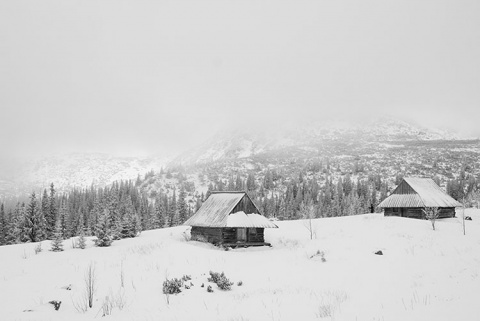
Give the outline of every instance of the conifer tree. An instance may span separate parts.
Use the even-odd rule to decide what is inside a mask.
[[[56,193],[53,182],[52,184],[51,182],[50,189],[50,193],[48,199],[49,204],[48,205],[48,213],[49,214],[45,215],[47,230],[48,237],[52,236],[48,233],[53,231],[56,227],[57,215],[58,213],[56,199]],[[62,228],[62,232],[63,234],[63,230]]]
[[[78,242],[78,247],[81,249],[85,249],[86,247],[86,240],[84,231],[82,230],[79,235]]]
[[[63,234],[62,230],[61,221],[59,220],[58,219],[55,227],[54,238],[51,242],[51,251],[57,252],[59,251],[63,251]]]
[[[250,191],[254,191],[256,190],[256,186],[255,177],[252,171],[248,174],[247,181],[247,190]]]
[[[47,189],[44,189],[44,191],[42,195],[41,204],[41,212],[44,218],[45,222],[45,237],[48,239],[52,239],[56,229],[56,217],[51,217],[50,204],[50,199],[47,193]]]
[[[129,238],[137,236],[141,229],[140,224],[140,220],[133,207],[132,202],[127,200],[125,207],[125,213],[122,221],[122,225],[120,233],[121,238]]]
[[[199,210],[202,204],[202,202],[201,198],[198,198],[197,196],[195,207],[195,212]]]
[[[104,212],[99,219],[95,232],[96,239],[94,241],[96,246],[101,247],[106,247],[110,246],[113,241],[112,232],[111,228],[110,227],[110,214],[106,208]]]
[[[240,175],[238,175],[236,176],[235,189],[237,191],[241,191],[245,190],[245,188],[243,182],[243,181]]]
[[[178,215],[177,216],[176,197],[176,192],[174,189],[171,201],[169,202],[168,211],[169,225],[170,227],[175,226],[177,225]]]
[[[179,224],[182,224],[187,220],[188,216],[188,207],[186,201],[186,192],[182,184],[179,195],[178,204]]]
[[[229,191],[234,191],[235,189],[235,182],[234,184],[233,176],[230,176],[227,187],[228,192]]]
[[[20,215],[17,215],[18,211],[14,210],[16,211],[9,210],[6,221],[5,234],[5,244],[9,245],[14,244],[20,243],[21,241],[22,229],[23,219],[18,216]]]
[[[154,214],[153,223],[153,228],[157,229],[158,228],[163,228],[165,224],[165,212],[163,196],[162,194],[158,194],[155,200]]]
[[[40,212],[35,193],[33,191],[30,197],[30,201],[25,213],[24,228],[24,233],[28,241],[33,242],[41,241],[42,230],[40,230],[41,226],[41,219]]]
[[[5,245],[6,243],[6,238],[7,224],[7,220],[4,209],[4,205],[3,202],[0,206],[0,245]]]

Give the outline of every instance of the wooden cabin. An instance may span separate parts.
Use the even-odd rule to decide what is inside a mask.
[[[446,218],[455,217],[455,208],[463,205],[445,193],[431,178],[425,178],[411,177],[409,178],[404,178],[391,195],[379,204],[378,207],[383,208],[385,216],[396,216],[423,219],[425,218],[424,209],[428,207],[435,207],[439,209],[439,218]]]
[[[265,242],[264,237],[264,228],[278,228],[278,226],[263,216],[246,192],[213,192],[196,213],[182,225],[192,226],[191,233],[191,239],[193,240],[209,242],[218,245],[233,247],[244,246],[261,246],[270,244]]]

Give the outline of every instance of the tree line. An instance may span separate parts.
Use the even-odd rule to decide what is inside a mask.
[[[180,188],[177,196],[175,190],[171,196],[163,193],[158,193],[155,199],[149,199],[145,194],[141,193],[133,181],[121,181],[104,188],[93,187],[82,189],[76,189],[58,196],[53,183],[39,195],[33,192],[26,201],[19,201],[13,206],[6,206],[0,203],[0,245],[58,239],[59,235],[63,239],[81,235],[97,237],[96,246],[107,246],[114,240],[136,236],[143,230],[180,225],[192,214],[192,206],[187,204],[185,188]]]
[[[93,187],[74,190],[58,195],[53,184],[38,195],[34,192],[24,201],[18,201],[14,204],[0,204],[0,245],[68,238],[76,236],[96,236],[97,246],[105,246],[118,239],[137,236],[141,231],[180,225],[194,213],[208,197],[212,191],[247,191],[261,212],[267,217],[282,220],[292,220],[304,218],[307,214],[316,218],[342,216],[381,211],[376,207],[391,191],[387,181],[377,174],[369,174],[360,179],[353,179],[349,173],[334,180],[328,176],[320,182],[309,175],[308,170],[301,171],[293,177],[283,177],[273,170],[267,169],[262,177],[256,177],[254,172],[247,173],[246,177],[239,174],[228,179],[217,179],[209,183],[206,194],[194,194],[195,187],[182,175],[179,181],[169,193],[158,191],[148,195],[140,187],[144,181],[151,180],[155,173],[149,172],[143,180],[115,182],[108,187]],[[459,201],[466,200],[467,205],[480,205],[480,188],[478,180],[470,174],[462,172],[458,178],[446,182],[447,193]],[[399,184],[403,176],[397,175],[394,183]]]

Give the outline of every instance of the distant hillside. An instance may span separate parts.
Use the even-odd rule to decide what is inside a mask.
[[[29,160],[15,165],[12,170],[4,180],[0,179],[0,194],[7,196],[15,195],[21,193],[48,186],[53,181],[58,191],[64,191],[69,190],[74,187],[84,187],[92,185],[99,186],[104,186],[117,180],[136,179],[138,175],[143,175],[151,170],[158,170],[167,163],[168,160],[159,158],[115,157],[110,155],[98,153],[70,153],[72,154],[57,155]]]
[[[179,156],[172,161],[172,165],[188,165],[225,160],[241,159],[256,156],[262,154],[273,154],[290,153],[294,149],[306,152],[316,152],[333,143],[344,144],[354,143],[359,144],[386,142],[411,141],[452,140],[459,139],[456,135],[450,132],[436,129],[428,129],[424,127],[389,117],[380,117],[364,122],[356,122],[341,120],[317,122],[308,122],[297,124],[279,124],[275,126],[269,125],[264,128],[243,128],[221,132],[208,140],[202,145]]]

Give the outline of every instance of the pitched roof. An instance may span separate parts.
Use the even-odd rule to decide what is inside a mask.
[[[259,228],[277,228],[277,225],[270,221],[265,217],[259,214],[246,214],[242,211],[228,215],[226,227],[231,227],[252,228],[252,227]]]
[[[463,205],[447,194],[430,178],[425,178],[412,177],[408,178],[404,178],[404,182],[408,184],[417,194],[400,194],[396,193],[397,189],[388,197],[377,206],[384,208],[391,207],[460,207]]]
[[[245,217],[238,215],[239,218],[230,218],[230,214],[238,203],[245,197],[250,198],[246,192],[213,192],[194,215],[187,220],[183,225],[209,227],[256,227],[260,228],[265,227],[278,227],[272,223],[275,226],[266,226],[268,225],[265,221],[270,222],[266,218],[260,215],[259,216],[265,220],[259,219],[251,214],[246,214],[242,212]],[[234,226],[228,224],[234,222],[235,222],[235,219],[239,221],[242,226]],[[252,202],[255,207],[257,206]]]

